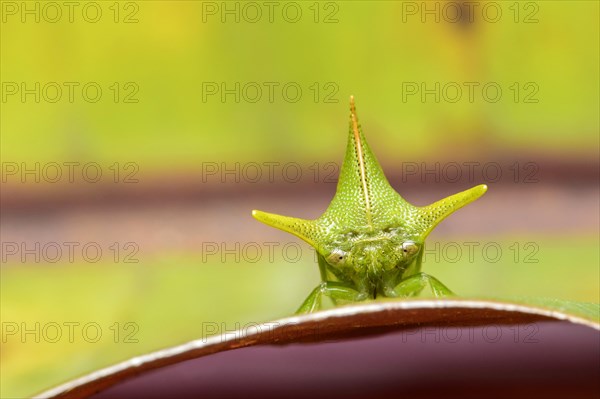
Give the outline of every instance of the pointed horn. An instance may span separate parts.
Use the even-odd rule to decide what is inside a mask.
[[[452,213],[482,196],[487,190],[487,185],[482,184],[440,200],[428,206],[418,208],[418,212],[422,223],[427,227],[422,234],[423,239],[443,220]]]
[[[257,210],[252,210],[252,216],[259,221],[265,224],[295,235],[314,247],[316,247],[315,237],[315,228],[313,220],[308,220],[292,217],[290,217],[264,212]]]
[[[327,212],[336,215],[341,215],[352,213],[352,218],[359,219],[367,226],[371,226],[378,217],[376,204],[383,202],[397,195],[388,182],[376,158],[372,152],[363,133],[357,115],[354,97],[350,96],[350,108],[349,129],[345,155],[341,169],[335,196],[330,205]]]

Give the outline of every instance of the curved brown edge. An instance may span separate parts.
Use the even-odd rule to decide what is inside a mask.
[[[223,351],[244,347],[269,344],[273,345],[303,342],[316,342],[334,339],[345,339],[397,330],[413,329],[430,326],[449,326],[458,327],[531,323],[537,321],[559,320],[583,325],[600,330],[600,324],[561,312],[530,306],[489,301],[461,300],[426,300],[378,302],[342,307],[306,315],[295,316],[261,324],[237,332],[191,341],[187,343],[132,358],[123,362],[96,371],[39,394],[33,398],[85,398],[123,381],[145,372],[173,364]]]

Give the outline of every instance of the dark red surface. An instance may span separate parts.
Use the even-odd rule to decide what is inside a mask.
[[[534,398],[600,398],[600,332],[587,327],[557,322],[535,322],[516,326],[497,326],[465,328],[440,327],[398,332],[358,339],[311,344],[248,347],[191,360],[149,372],[108,389],[92,398],[97,399],[136,398],[228,398],[232,397],[291,398],[299,397],[356,398],[386,397],[487,398],[505,397]]]

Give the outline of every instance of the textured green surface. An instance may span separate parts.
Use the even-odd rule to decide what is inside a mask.
[[[572,301],[554,298],[532,297],[516,297],[504,302],[510,302],[528,305],[534,307],[553,310],[566,314],[579,317],[596,323],[600,323],[600,304],[596,303]],[[502,301],[502,299],[497,299],[497,301]]]
[[[346,301],[354,301],[381,296],[390,297],[416,295],[428,284],[436,295],[443,296],[450,293],[446,287],[433,278],[420,272],[425,239],[437,224],[453,212],[483,195],[487,189],[487,185],[480,185],[423,207],[413,206],[401,197],[389,184],[377,160],[371,151],[358,121],[354,101],[351,96],[349,132],[346,153],[341,171],[335,196],[324,214],[316,220],[307,220],[254,211],[253,216],[260,221],[300,237],[314,247],[318,253],[323,283],[307,300],[306,308],[301,311],[310,311],[320,308],[320,296],[325,295]]]

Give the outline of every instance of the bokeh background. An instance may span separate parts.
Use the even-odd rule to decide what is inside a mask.
[[[318,281],[318,270],[310,248],[293,237],[261,225],[250,216],[252,208],[307,218],[318,217],[332,197],[346,142],[349,95],[355,95],[362,126],[392,185],[408,200],[421,206],[476,184],[488,183],[489,193],[445,221],[429,238],[424,268],[462,296],[511,298],[528,296],[599,302],[598,194],[599,106],[599,3],[594,1],[349,2],[216,2],[182,1],[76,2],[72,9],[59,3],[1,1],[1,72],[2,244],[1,292],[1,397],[22,397],[140,353],[291,314]]]

